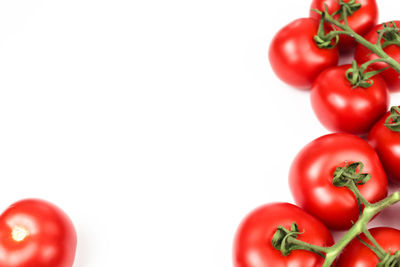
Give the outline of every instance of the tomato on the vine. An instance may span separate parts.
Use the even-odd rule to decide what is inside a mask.
[[[380,76],[375,76],[370,79],[373,86],[366,88],[359,86],[354,87],[346,77],[346,71],[352,67],[351,65],[342,65],[344,66],[332,67],[322,72],[315,81],[311,89],[311,102],[314,112],[321,123],[328,129],[334,132],[345,132],[359,135],[366,134],[379,119],[384,115],[388,108],[389,102],[389,93],[385,82]]]
[[[16,203],[10,206],[4,213],[0,215],[0,267],[72,267],[74,260],[77,240],[76,233],[71,221],[64,212],[52,204],[42,200],[32,199],[28,199]]]
[[[375,26],[378,21],[378,9],[377,5],[376,0],[357,0],[355,4],[361,4],[361,8],[348,16],[347,18],[349,26],[357,33],[360,35],[364,35]],[[317,19],[319,19],[320,15],[311,9],[316,9],[321,11],[325,11],[324,5],[326,5],[328,10],[329,14],[331,14],[341,9],[341,7],[338,0],[313,0],[311,7],[310,13],[310,17]],[[346,35],[342,34],[338,45],[340,50],[347,51],[353,49],[357,44],[353,37]],[[339,19],[339,14],[333,18]],[[351,0],[346,0],[343,2],[348,2]],[[342,25],[344,22],[342,19]]]
[[[378,154],[388,176],[390,178],[394,181],[400,183],[400,132],[391,130],[385,125],[388,118],[391,114],[390,110],[382,119],[377,122],[370,132],[368,138],[369,143],[374,147]]]
[[[341,133],[336,133],[323,136],[313,141],[303,148],[299,153],[292,164],[290,171],[289,180],[290,188],[296,203],[306,211],[319,219],[331,229],[348,229],[357,221],[359,214],[358,204],[355,196],[347,187],[338,187],[333,184],[333,180],[335,172],[338,167],[344,167],[348,164],[359,162],[363,163],[362,173],[367,173],[371,175],[370,181],[357,187],[367,201],[374,203],[386,197],[388,190],[387,178],[383,168],[375,151],[367,142],[357,136]]]
[[[338,48],[326,49],[319,48],[314,41],[314,37],[318,31],[319,21],[309,18],[301,18],[290,23],[279,31],[275,36],[270,46],[269,53],[269,59],[273,70],[280,79],[290,85],[302,89],[309,89],[314,80],[320,72],[329,67],[337,65],[339,58]]]
[[[260,207],[249,214],[241,224],[235,237],[233,259],[235,267],[278,267],[301,266],[314,267],[321,266],[324,259],[320,256],[312,252],[301,250],[292,251],[288,256],[283,256],[281,252],[273,247],[272,243],[272,239],[278,227],[282,226],[289,229],[293,222],[296,222],[301,233],[297,239],[318,246],[331,246],[334,242],[330,232],[321,222],[298,207],[288,203],[272,203]]]
[[[380,261],[378,257],[375,253],[362,243],[356,238],[345,248],[343,252],[340,256],[336,265],[336,267],[376,267]],[[382,227],[370,229],[370,233],[381,247],[388,253],[389,251],[393,253],[400,250],[400,231],[393,228]],[[361,239],[371,245],[371,243],[364,234],[361,234]]]
[[[396,91],[400,91],[400,74],[392,68],[390,68],[380,73],[385,80],[391,90]],[[360,44],[356,46],[355,54],[355,58],[359,64],[369,61],[380,58],[376,54],[372,53],[369,49],[364,46]],[[383,48],[383,49],[389,57],[391,57],[398,62],[400,62],[400,44],[391,44]],[[381,24],[376,26],[369,32],[363,37],[367,40],[372,43],[376,43],[378,39],[378,30],[383,30],[383,24]],[[385,68],[389,66],[383,62],[377,62],[370,65],[370,67],[377,70]],[[400,28],[400,21],[394,21],[395,26]],[[383,37],[381,43],[385,43],[385,39]],[[390,25],[390,23],[386,23],[384,24]]]

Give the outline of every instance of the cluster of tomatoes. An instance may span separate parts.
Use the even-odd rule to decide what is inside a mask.
[[[311,103],[317,117],[326,128],[336,133],[317,138],[302,149],[292,163],[289,174],[290,189],[297,205],[286,203],[273,203],[262,206],[250,213],[241,224],[236,235],[234,247],[234,267],[257,267],[322,266],[324,259],[320,254],[304,250],[294,250],[285,255],[273,245],[273,239],[278,227],[291,228],[294,222],[298,225],[300,234],[296,234],[298,240],[322,247],[331,247],[335,243],[329,230],[349,230],[360,217],[360,203],[353,191],[347,187],[334,185],[333,181],[338,172],[352,169],[354,174],[368,181],[358,183],[357,188],[364,199],[370,203],[376,203],[386,198],[388,194],[388,178],[395,182],[400,182],[400,108],[394,107],[389,110],[389,91],[400,91],[400,74],[363,45],[357,43],[353,35],[347,34],[340,35],[337,46],[333,37],[323,49],[316,44],[316,37],[321,30],[328,32],[337,32],[342,30],[334,26],[321,23],[322,12],[329,12],[342,24],[346,23],[356,34],[373,44],[379,43],[387,55],[400,63],[400,36],[398,28],[400,22],[392,22],[377,25],[378,17],[378,8],[375,0],[313,0],[311,8],[321,12],[311,11],[310,17],[296,20],[280,30],[273,39],[270,47],[269,58],[273,69],[278,77],[287,84],[298,88],[311,90]],[[377,254],[367,246],[370,241],[363,234],[349,243],[334,264],[335,266],[348,267],[354,266],[361,267],[377,266],[381,261]],[[393,254],[400,249],[400,230],[382,227],[368,230],[383,250]],[[350,54],[354,49],[355,61],[352,65],[337,66],[341,54]],[[386,27],[392,27],[387,35],[378,33]],[[344,6],[348,12],[344,18],[340,12]]]
[[[273,69],[278,77],[283,81],[292,86],[303,89],[311,89],[311,104],[320,122],[331,131],[340,132],[346,132],[359,135],[368,133],[372,126],[387,111],[389,103],[389,89],[393,91],[400,91],[400,83],[399,74],[394,69],[390,68],[367,80],[372,85],[366,88],[350,84],[345,73],[353,66],[349,65],[337,66],[340,53],[348,53],[350,49],[355,49],[354,55],[357,63],[361,64],[379,58],[367,48],[361,44],[357,45],[353,38],[347,35],[340,35],[338,46],[328,49],[322,49],[315,45],[314,37],[318,31],[319,25],[318,14],[312,10],[310,18],[304,18],[293,21],[278,32],[271,44],[269,58]],[[348,25],[357,33],[371,43],[375,43],[378,38],[378,31],[382,29],[384,24],[376,25],[378,17],[378,10],[375,0],[360,0],[361,8],[348,17]],[[323,11],[325,3],[330,13],[341,7],[336,0],[314,0],[312,7]],[[400,42],[384,48],[385,52],[392,58],[400,63]],[[376,62],[369,65],[369,69],[383,69],[388,65],[383,62]],[[400,26],[400,22],[395,21],[393,26]],[[381,42],[390,42],[382,38]]]

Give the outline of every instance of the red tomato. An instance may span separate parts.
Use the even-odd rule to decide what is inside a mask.
[[[272,41],[269,51],[269,59],[272,67],[277,76],[283,81],[290,85],[303,89],[309,89],[312,83],[319,73],[326,68],[337,65],[339,57],[337,48],[329,49],[319,49],[313,38],[317,34],[319,22],[316,20],[308,18],[302,18],[294,21],[283,28],[278,32]]]
[[[386,127],[385,124],[386,119],[391,115],[389,111],[380,121],[378,121],[369,134],[368,139],[369,143],[374,147],[378,154],[388,176],[390,178],[396,182],[400,182],[400,133],[391,130]]]
[[[390,68],[381,73],[382,76],[385,80],[391,90],[396,91],[400,91],[400,84],[399,73],[392,68]],[[355,53],[355,58],[359,64],[375,59],[380,58],[365,47],[359,44],[356,48]],[[385,46],[384,50],[388,55],[398,62],[400,62],[400,46],[394,45],[390,45],[386,47]],[[363,37],[370,42],[376,43],[378,38],[378,33],[376,32],[384,27],[380,24],[375,27],[368,33]],[[374,69],[382,69],[388,66],[386,63],[378,62],[380,63],[376,63],[369,65]],[[395,21],[396,26],[400,28],[400,21]],[[382,39],[382,44],[384,41]]]
[[[336,267],[376,267],[379,262],[379,259],[375,253],[357,239],[354,239],[345,249],[339,258]],[[387,253],[389,250],[393,253],[400,250],[400,231],[396,229],[390,228],[383,227],[379,228],[376,228],[369,230],[374,238],[381,246]],[[361,235],[362,240],[372,245],[370,241],[363,235]]]
[[[314,245],[323,246],[331,246],[334,242],[330,232],[321,222],[298,207],[294,205],[286,203],[272,203],[260,207],[249,214],[241,224],[236,234],[234,246],[234,267],[288,267],[301,266],[314,267],[321,266],[324,260],[321,256],[311,252],[298,250],[291,252],[289,256],[284,256],[272,246],[272,239],[279,225],[289,229],[293,221],[298,224],[300,232],[305,232],[296,238],[300,240]]]
[[[318,76],[313,85],[311,91],[311,102],[313,109],[319,120],[327,129],[336,132],[345,132],[355,134],[366,134],[379,119],[384,115],[388,108],[389,102],[389,95],[387,87],[384,80],[378,76],[371,77],[373,84],[370,88],[354,87],[347,79],[345,73],[352,65],[343,65],[345,66],[332,67],[324,71]]]
[[[296,203],[306,211],[319,219],[331,229],[349,229],[358,218],[358,208],[357,201],[353,193],[347,187],[336,187],[332,182],[335,171],[337,167],[343,167],[348,163],[361,162],[365,165],[361,173],[369,173],[372,177],[367,183],[358,187],[360,192],[369,202],[374,203],[381,200],[387,196],[388,186],[386,176],[384,170],[374,149],[364,140],[356,136],[348,134],[337,133],[323,136],[315,140],[302,149],[295,159],[291,167],[289,178],[290,187]]]
[[[361,8],[353,13],[351,16],[348,16],[348,22],[350,27],[357,33],[361,35],[365,34],[375,26],[378,21],[378,9],[377,4],[375,0],[357,0],[356,3],[361,3]],[[324,12],[324,4],[327,4],[329,15],[340,9],[340,5],[338,0],[313,0],[311,7],[311,9],[317,9]],[[353,49],[357,44],[355,40],[351,37],[347,35],[340,35],[340,40],[338,46],[341,51],[347,51]],[[310,17],[317,19],[320,19],[320,15],[310,9]],[[339,15],[334,18],[339,19]],[[344,2],[350,2],[348,0]],[[342,24],[344,23],[342,20]]]
[[[0,267],[71,267],[74,261],[77,238],[74,228],[69,218],[57,207],[45,201],[32,199],[28,199],[16,203],[10,206],[0,217]]]

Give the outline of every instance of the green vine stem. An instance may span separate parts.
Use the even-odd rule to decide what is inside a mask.
[[[346,5],[342,5],[342,13],[344,24],[332,17],[336,14],[331,14],[327,11],[327,7],[325,5],[325,11],[312,10],[321,15],[321,24],[326,22],[337,27],[337,28],[341,30],[334,30],[325,35],[318,32],[317,37],[313,39],[321,39],[323,42],[316,41],[317,45],[322,48],[331,48],[323,44],[331,44],[333,39],[340,35],[348,35],[352,37],[359,43],[367,48],[381,58],[367,64],[368,65],[378,61],[386,63],[400,74],[400,63],[395,60],[388,55],[383,49],[381,42],[382,38],[386,38],[386,33],[390,35],[399,30],[397,28],[395,29],[389,26],[383,27],[383,29],[379,31],[379,35],[376,45],[368,41],[360,35],[355,32],[348,24],[347,18],[348,8]]]
[[[330,267],[346,246],[355,238],[364,233],[374,245],[374,249],[373,250],[382,261],[391,253],[384,252],[372,237],[367,229],[367,225],[373,217],[388,207],[400,201],[400,192],[396,192],[381,201],[373,204],[366,205],[359,219],[347,233],[336,243],[330,247],[321,247],[309,244],[296,239],[296,237],[292,236],[287,237],[285,246],[289,251],[298,250],[305,250],[313,252],[325,258],[322,267]],[[275,247],[279,250],[279,248]]]
[[[340,240],[330,247],[323,247],[314,245],[298,240],[297,237],[302,234],[294,221],[289,231],[280,225],[277,229],[272,240],[272,244],[274,248],[281,251],[282,255],[286,256],[295,250],[306,250],[317,254],[324,258],[324,262],[322,267],[330,267],[348,244],[353,240],[357,238],[372,251],[376,254],[380,261],[377,267],[400,266],[400,251],[393,253],[384,251],[383,249],[372,236],[367,227],[372,218],[390,206],[400,202],[400,192],[396,192],[384,199],[376,203],[370,203],[362,196],[357,186],[367,183],[371,175],[362,173],[363,165],[360,161],[336,169],[333,179],[333,185],[340,187],[347,187],[356,197],[359,209],[359,219]],[[357,63],[353,61],[352,68],[347,71],[346,76],[353,86],[358,86],[366,88],[372,85],[370,78],[375,75],[387,69],[387,68],[375,71],[366,72],[369,65],[378,62],[383,62],[387,64],[400,74],[400,63],[388,56],[383,49],[388,45],[395,44],[400,46],[400,31],[394,23],[384,24],[383,29],[378,31],[378,38],[375,44],[368,41],[349,27],[347,19],[348,14],[351,15],[361,7],[352,0],[346,3],[342,0],[340,0],[341,10],[330,15],[325,5],[325,11],[313,10],[322,16],[318,32],[314,39],[317,45],[321,48],[330,49],[337,45],[339,35],[348,35],[377,55],[380,59],[374,59],[363,64],[359,67]],[[385,126],[392,130],[400,132],[400,107],[392,107],[391,114],[386,121]],[[324,23],[329,23],[337,28],[325,34]],[[359,237],[363,233],[371,244],[369,244]],[[339,20],[334,19],[334,17],[340,14]],[[382,45],[382,40],[386,41]]]
[[[380,266],[393,266],[391,265],[384,265],[388,262],[391,263],[399,261],[400,252],[397,252],[393,255],[384,251],[372,236],[367,228],[368,223],[372,220],[372,218],[388,207],[400,202],[400,192],[396,192],[384,199],[376,203],[370,203],[363,197],[358,189],[357,185],[365,184],[370,179],[370,175],[362,173],[363,164],[359,162],[348,164],[344,167],[338,167],[334,174],[333,185],[340,187],[346,187],[353,192],[359,204],[360,210],[360,215],[358,220],[340,240],[331,247],[322,247],[309,244],[301,241],[296,238],[301,234],[295,221],[289,231],[281,226],[276,231],[272,241],[273,246],[285,256],[289,255],[292,250],[306,250],[316,253],[325,259],[322,267],[330,267],[344,249],[353,239],[358,238],[360,234],[364,234],[373,245],[370,245],[363,241],[362,242],[372,250],[377,255],[380,260]]]

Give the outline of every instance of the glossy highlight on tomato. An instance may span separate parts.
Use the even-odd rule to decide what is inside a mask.
[[[74,261],[77,239],[75,230],[70,220],[65,213],[51,203],[42,200],[34,199],[26,199],[18,202],[10,206],[4,213],[0,215],[0,267],[72,267]]]
[[[318,267],[322,265],[324,259],[320,256],[312,252],[301,250],[293,251],[287,256],[283,256],[281,252],[275,249],[272,245],[272,239],[279,225],[289,229],[293,222],[297,223],[301,232],[305,232],[298,236],[299,240],[315,245],[322,246],[332,246],[334,241],[331,234],[327,228],[321,222],[298,207],[288,203],[272,203],[259,207],[248,215],[241,224],[236,234],[234,245],[234,267],[288,267],[297,266]]]
[[[379,259],[375,253],[357,239],[354,239],[344,250],[339,259],[337,263],[336,267],[376,267],[379,262]],[[398,251],[400,251],[400,231],[396,229],[392,228],[385,227],[376,228],[370,229],[370,233],[382,248],[387,252],[391,251],[391,253]],[[363,233],[361,236],[361,239],[369,244],[372,244]]]
[[[314,112],[321,123],[328,129],[334,132],[345,132],[360,135],[368,133],[375,123],[386,113],[389,103],[389,93],[385,81],[379,76],[375,76],[371,78],[373,85],[367,88],[355,87],[346,79],[346,71],[351,68],[351,64],[342,66],[332,67],[322,72],[317,78],[313,84],[311,91],[311,102]]]
[[[353,13],[351,16],[348,16],[348,24],[354,31],[360,35],[364,35],[374,27],[378,21],[379,14],[377,5],[376,0],[358,0],[355,2],[361,4],[361,8]],[[324,5],[326,5],[330,15],[341,8],[338,0],[313,0],[310,10],[310,17],[317,19],[320,19],[320,15],[312,10],[313,8],[324,12]],[[338,46],[341,51],[348,51],[354,48],[357,44],[355,40],[351,36],[345,35],[340,35],[340,40]],[[339,19],[339,14],[334,18]],[[343,19],[340,23],[344,24]],[[344,2],[349,2],[349,0],[345,0]]]
[[[381,73],[389,88],[393,91],[400,91],[400,74],[392,68],[389,68]],[[359,44],[356,48],[355,53],[355,58],[359,64],[361,64],[371,60],[378,59],[379,57],[364,46]],[[398,62],[400,62],[400,45],[393,44],[389,45],[383,49],[389,57],[391,57]],[[375,27],[363,37],[368,41],[372,43],[376,43],[378,39],[378,30],[380,30],[384,27],[380,24],[375,26]],[[370,67],[377,70],[385,68],[389,66],[383,62],[377,62],[370,65]],[[398,26],[396,27],[400,27],[400,21],[393,21]],[[385,42],[382,40],[382,44]]]
[[[377,155],[374,149],[364,140],[356,136],[343,133],[336,133],[323,136],[313,141],[307,145],[299,152],[290,168],[289,181],[291,191],[297,205],[320,220],[327,226],[332,229],[341,230],[349,229],[358,218],[359,212],[356,198],[352,192],[347,187],[336,187],[332,182],[335,170],[339,167],[343,167],[349,163],[361,162],[365,165],[361,173],[369,173],[372,177],[366,184],[358,186],[360,192],[369,202],[374,203],[381,200],[387,196],[388,186],[386,175]]]
[[[302,89],[309,89],[317,75],[322,71],[327,68],[338,64],[339,56],[337,48],[327,49],[322,49],[317,46],[313,38],[317,34],[319,23],[317,20],[309,18],[301,18],[290,23],[278,32],[273,39],[269,49],[269,60],[274,71],[281,80],[290,85]]]

